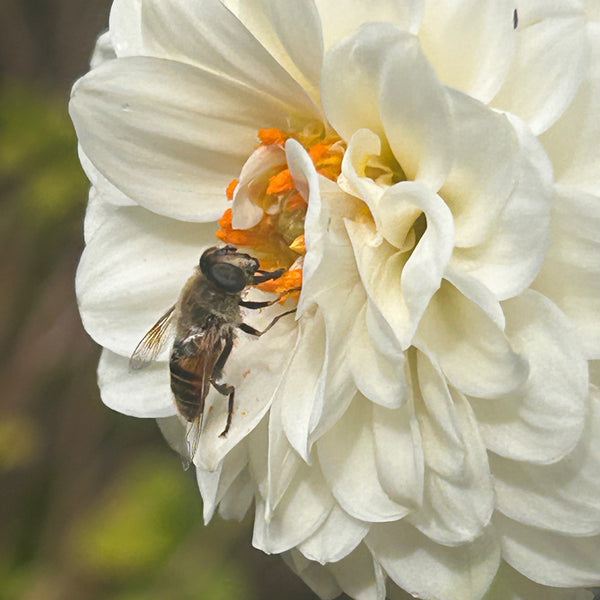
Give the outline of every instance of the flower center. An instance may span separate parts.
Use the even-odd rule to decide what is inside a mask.
[[[302,286],[302,266],[305,253],[304,226],[307,209],[307,202],[297,189],[286,160],[285,143],[290,138],[297,140],[306,150],[319,174],[335,182],[341,172],[341,166],[345,145],[335,133],[327,132],[320,123],[305,127],[300,133],[286,132],[275,128],[263,129],[258,132],[260,144],[243,167],[239,179],[234,179],[227,188],[227,198],[233,201],[233,207],[226,210],[219,222],[220,228],[216,235],[222,241],[247,248],[259,259],[261,268],[269,271],[284,267],[287,271],[278,279],[265,282],[256,286],[263,291],[283,294]]]

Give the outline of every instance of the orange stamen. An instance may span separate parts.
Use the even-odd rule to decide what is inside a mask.
[[[228,200],[233,200],[234,193],[239,183],[239,179],[233,179],[229,184],[227,187],[226,191],[226,195]]]
[[[258,135],[260,140],[263,145],[279,144],[279,145],[283,146],[288,138],[289,140],[290,135],[276,128],[260,129]]]
[[[289,169],[284,169],[270,178],[266,193],[274,195],[285,192],[292,191],[294,188],[294,182]]]

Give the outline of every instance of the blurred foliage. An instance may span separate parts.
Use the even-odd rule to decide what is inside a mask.
[[[217,519],[206,528],[202,523],[201,499],[191,471],[184,473],[179,458],[164,443],[153,421],[123,417],[102,406],[96,386],[96,369],[99,351],[81,329],[73,288],[74,273],[83,245],[81,233],[88,183],[78,164],[76,138],[66,112],[67,94],[44,91],[30,83],[12,84],[0,90],[0,287],[0,447],[0,510],[4,520],[0,537],[0,600],[276,600],[298,600],[316,598],[278,557],[268,557],[251,547],[251,514],[242,525]]]

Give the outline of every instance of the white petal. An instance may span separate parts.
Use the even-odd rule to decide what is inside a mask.
[[[350,291],[358,283],[359,279],[350,242],[343,222],[344,218],[358,209],[359,201],[343,193],[335,183],[319,175],[306,151],[296,140],[290,139],[286,144],[286,154],[289,168],[296,187],[308,203],[308,208],[305,221],[305,233],[306,253],[303,264],[303,281],[302,292],[298,305],[299,316],[316,302],[326,311],[333,305],[338,307],[340,290]]]
[[[588,390],[588,367],[579,342],[570,322],[552,302],[536,292],[529,291],[503,304],[507,320],[506,333],[514,349],[528,359],[530,368],[529,377],[524,388],[511,395],[493,402],[473,399],[472,403],[487,447],[496,453],[511,459],[540,463],[556,462],[572,449],[578,441],[583,429],[587,406]]]
[[[589,63],[589,51],[585,27],[585,18],[579,9],[573,9],[571,14],[549,15],[529,24],[524,10],[521,15],[521,23],[518,29],[516,54],[509,73],[501,89],[493,100],[492,106],[514,113],[524,119],[536,135],[548,129],[563,113],[569,105],[584,77]]]
[[[105,349],[102,353],[98,369],[98,382],[102,400],[108,407],[125,414],[137,417],[165,417],[175,415],[177,411],[170,389],[168,363],[162,362],[155,363],[142,370],[131,372],[128,360]]]
[[[121,57],[139,55],[143,54],[143,45],[141,29],[141,16],[142,0],[114,0],[111,10],[109,20],[109,29],[116,56]]]
[[[600,585],[600,536],[584,537],[572,537],[531,527],[514,521],[496,511],[493,519],[502,543],[502,557],[514,568],[532,580],[547,586],[564,587],[588,587]]]
[[[449,2],[442,0],[427,0],[423,24],[419,36],[422,42],[425,53],[435,68],[438,75],[445,84],[461,90],[483,102],[488,102],[495,94],[502,84],[514,55],[516,34],[513,29],[513,17],[514,3],[510,0],[504,0],[482,3],[477,0],[464,0]]]
[[[370,403],[358,394],[350,407],[336,425],[317,442],[316,446],[322,470],[334,496],[344,510],[357,519],[368,521],[392,521],[403,517],[408,512],[406,508],[391,500],[382,487],[378,479],[372,427],[372,420]]]
[[[600,469],[600,447],[597,441],[600,434],[600,403],[597,394],[592,400],[592,408],[582,439],[574,450],[559,462],[551,465],[533,465],[504,459],[491,454],[490,460],[495,479],[498,498],[498,508],[507,516],[514,520],[543,529],[547,529],[573,536],[587,536],[600,534],[600,482],[598,476]]]
[[[552,243],[542,270],[533,285],[537,289],[552,299],[569,317],[576,326],[587,358],[600,358],[600,217],[598,197],[580,193],[572,189],[557,185],[552,203]]]
[[[424,464],[422,442],[419,426],[414,413],[412,398],[406,402],[401,408],[389,409],[378,406],[373,406],[373,435],[375,456],[378,478],[384,491],[397,503],[410,509],[415,509],[422,504],[423,490],[423,474]]]
[[[369,531],[370,524],[351,517],[336,503],[325,521],[315,533],[297,547],[306,558],[323,564],[339,561],[355,549]]]
[[[500,546],[493,531],[489,530],[473,542],[457,547],[442,546],[430,540],[406,522],[375,524],[366,538],[366,542],[376,559],[395,583],[414,596],[428,600],[479,600],[483,596],[493,579],[500,561]]]
[[[409,179],[422,179],[433,192],[440,188],[449,171],[452,157],[452,135],[449,106],[446,92],[420,49],[417,37],[400,31],[390,24],[377,23],[363,26],[356,34],[340,43],[326,55],[323,70],[323,106],[330,121],[343,139],[349,140],[358,129],[368,128],[383,139],[384,132],[395,156]]]
[[[262,146],[256,149],[243,166],[239,176],[239,182],[235,190],[232,208],[233,215],[232,227],[236,229],[248,229],[258,224],[264,215],[263,209],[253,202],[251,191],[256,181],[264,181],[266,190],[268,183],[268,178],[272,176],[273,168],[286,166],[285,151],[278,145],[271,144],[267,146]]]
[[[552,181],[552,167],[539,142],[519,119],[510,117],[521,144],[518,160],[519,170],[516,184],[494,227],[482,244],[469,248],[456,248],[450,264],[458,270],[465,272],[478,279],[501,300],[517,295],[529,286],[539,271],[549,244],[549,229],[550,217],[549,203]]]
[[[320,19],[314,3],[310,0],[289,0],[283,3],[278,0],[246,0],[242,2],[235,2],[224,0],[223,3],[228,6],[285,70],[304,87],[317,103],[319,96],[320,72],[322,62],[323,48]]]
[[[312,316],[307,315],[299,321],[297,342],[293,350],[291,361],[281,376],[281,383],[276,393],[278,402],[282,402],[282,420],[284,431],[291,445],[306,462],[310,461],[309,453],[310,449],[308,438],[319,414],[323,391],[320,386],[320,376],[323,366],[325,354],[325,335],[321,313],[317,312]]]
[[[106,31],[98,37],[90,61],[90,68],[93,69],[106,61],[116,58],[114,47],[112,41],[110,32]]]
[[[248,468],[245,468],[233,482],[225,494],[219,505],[219,515],[225,519],[233,519],[239,521],[243,520],[251,505],[256,491],[256,487]]]
[[[356,550],[342,560],[328,566],[343,591],[355,600],[386,600],[385,578],[380,566],[374,560],[371,554],[365,545],[361,544]]]
[[[454,217],[456,245],[460,247],[474,246],[482,242],[488,235],[509,198],[518,178],[519,172],[518,165],[519,143],[514,129],[506,116],[491,110],[483,104],[455,90],[448,90],[455,130],[455,142],[452,168],[439,193],[450,208]]]
[[[351,370],[354,383],[360,392],[371,401],[387,408],[397,408],[405,403],[408,393],[408,385],[404,369],[405,355],[400,349],[392,353],[384,353],[371,338],[368,328],[366,317],[367,310],[365,304],[360,310],[353,327],[350,340],[347,345],[348,357],[348,366]]]
[[[135,206],[136,203],[122,192],[100,173],[93,164],[79,145],[78,148],[78,154],[81,165],[86,175],[92,184],[96,189],[98,194],[103,198],[105,202],[118,206]]]
[[[192,273],[202,251],[215,242],[213,225],[185,223],[157,216],[139,207],[125,207],[117,210],[97,229],[84,250],[77,272],[76,287],[80,311],[86,331],[101,345],[123,356],[130,356],[138,342],[168,308],[175,303],[181,289]]]
[[[393,0],[386,0],[375,2],[364,2],[360,0],[338,0],[333,3],[328,0],[315,0],[321,18],[325,43],[327,49],[344,38],[353,34],[362,24],[370,22],[384,22],[391,23],[399,29],[414,33],[418,31],[424,12],[424,2],[420,0],[408,0],[404,2],[397,2]]]
[[[288,441],[282,423],[282,400],[276,393],[269,414],[268,447],[268,463],[265,513],[268,519],[288,488],[296,473],[301,462],[301,458]]]
[[[218,0],[198,0],[194,2],[184,3],[171,0],[144,0],[142,7],[142,32],[145,55],[181,61],[217,73],[222,77],[262,92],[265,97],[270,97],[295,107],[301,112],[318,119],[318,111],[305,92],[253,34],[247,29],[245,25]],[[274,37],[294,18],[303,24],[302,28],[295,27],[297,37],[311,30],[306,21],[311,13],[308,1],[287,2],[284,14],[274,8],[269,12],[266,2],[259,1],[260,10],[265,11],[272,31],[276,28]],[[321,56],[317,45],[320,40],[317,22],[316,40],[297,40],[286,34],[283,42],[302,47],[305,60],[309,59],[319,68],[321,63]],[[284,34],[293,33],[287,29]]]
[[[300,553],[296,549],[282,555],[285,562],[322,600],[332,600],[340,595],[342,591],[332,574],[328,568],[313,561],[307,559]]]
[[[486,449],[480,436],[475,418],[465,398],[456,391],[451,397],[439,374],[423,355],[418,354],[419,387],[423,397],[417,404],[417,414],[423,439],[425,466],[424,494],[422,507],[407,517],[412,524],[431,539],[441,544],[454,546],[470,542],[482,534],[490,519],[494,509],[495,497],[487,459]]]
[[[504,334],[490,318],[475,304],[466,298],[451,284],[444,282],[440,290],[434,295],[422,319],[415,341],[415,345],[437,361],[450,383],[464,393],[475,396],[489,398],[496,398],[519,388],[526,380],[528,373],[527,361],[514,351]]]
[[[246,444],[242,440],[225,458],[215,471],[206,471],[202,469],[196,468],[196,476],[203,502],[203,513],[205,525],[211,520],[215,510],[218,505],[245,468],[248,462],[248,450]]]
[[[203,431],[194,461],[197,466],[209,470],[214,470],[225,455],[255,428],[268,410],[278,385],[280,376],[289,360],[296,327],[293,317],[289,316],[282,320],[264,336],[259,338],[240,337],[227,362],[221,381],[235,386],[235,410],[229,432],[224,438],[220,436],[225,427],[228,410],[226,397],[213,390],[207,396]],[[264,310],[261,315],[252,315],[251,323],[261,329],[271,320],[276,312]]]
[[[507,563],[503,562],[491,587],[488,591],[483,600],[593,600],[593,592],[582,590],[558,588],[552,588],[538,584],[522,575],[510,567]]]
[[[82,147],[97,169],[125,194],[153,211],[183,219],[200,221],[216,219],[225,211],[226,205],[224,190],[255,147],[257,129],[267,127],[288,128],[290,118],[300,117],[295,108],[258,90],[183,63],[147,57],[132,57],[105,63],[81,79],[73,88],[70,110]]]
[[[597,175],[597,166],[600,159],[598,140],[600,133],[600,121],[597,117],[600,107],[600,23],[595,23],[587,25],[587,35],[591,49],[590,64],[586,76],[570,106],[553,126],[541,136],[541,140],[547,150],[554,165],[557,182],[574,187],[585,192],[595,194],[600,193],[600,180]]]
[[[331,496],[318,466],[302,464],[280,503],[267,521],[264,502],[260,499],[256,499],[256,512],[252,544],[267,553],[280,553],[290,549],[302,542],[316,531],[326,519],[334,504]]]

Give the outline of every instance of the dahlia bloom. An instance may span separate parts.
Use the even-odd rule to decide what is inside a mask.
[[[76,278],[80,310],[86,330],[104,348],[97,377],[105,404],[128,415],[157,418],[170,444],[185,453],[187,424],[178,416],[169,387],[168,354],[143,370],[131,372],[127,362],[140,338],[175,300],[204,248],[228,241],[259,258],[264,268],[286,268],[284,276],[249,293],[259,297],[289,296],[285,303],[244,315],[259,330],[287,307],[298,309],[258,340],[240,332],[222,379],[236,387],[234,416],[228,436],[220,437],[227,415],[227,399],[211,391],[194,461],[207,522],[217,510],[224,518],[241,518],[254,504],[254,547],[283,557],[322,599],[345,593],[357,600],[418,597],[432,600],[585,599],[600,582],[600,406],[596,361],[600,356],[600,13],[594,0],[494,2],[423,0],[363,2],[356,0],[195,0],[114,0],[109,31],[99,38],[91,69],[73,88],[70,110],[79,137],[82,163],[92,183],[85,225],[86,246]]]

